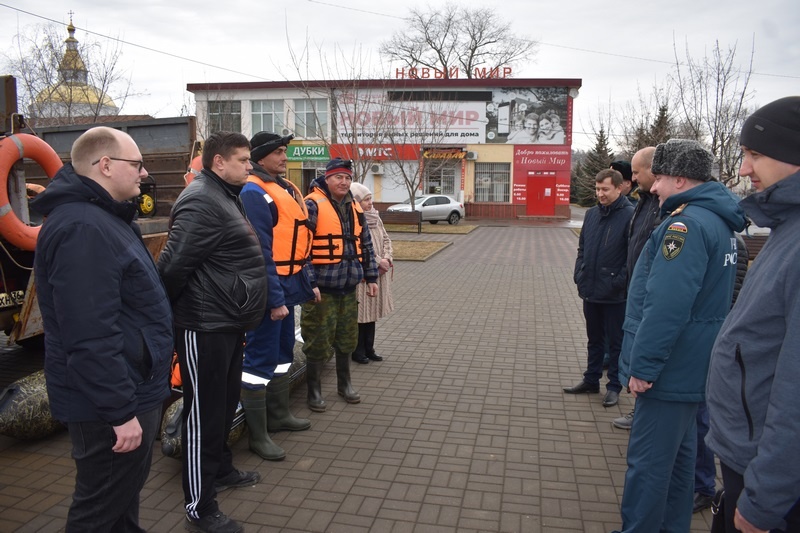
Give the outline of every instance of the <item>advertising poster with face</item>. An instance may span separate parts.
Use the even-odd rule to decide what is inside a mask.
[[[533,88],[502,88],[493,90],[493,101],[486,104],[486,143],[525,144],[568,144],[569,116],[569,108],[568,87],[535,87]]]

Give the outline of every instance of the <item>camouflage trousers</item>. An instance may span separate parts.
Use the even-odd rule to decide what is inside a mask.
[[[300,323],[303,340],[303,351],[308,361],[324,362],[330,359],[332,355],[332,348],[337,353],[349,357],[356,348],[358,339],[358,304],[355,291],[344,295],[322,294],[320,303],[303,303]]]

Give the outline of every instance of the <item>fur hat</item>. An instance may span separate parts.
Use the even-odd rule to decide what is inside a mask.
[[[745,122],[740,137],[740,144],[750,149],[773,159],[794,165],[800,165],[800,96],[791,96],[774,101],[758,109]]]
[[[281,146],[287,146],[294,137],[293,135],[282,137],[274,133],[262,131],[254,135],[250,141],[251,149],[251,153],[250,160],[258,162]]]
[[[698,142],[693,140],[679,139],[671,139],[667,142],[658,145],[654,154],[651,173],[677,177],[684,177],[703,182],[711,180],[714,156]]]
[[[327,163],[326,167],[325,178],[332,175],[342,173],[350,175],[352,177],[353,173],[352,168],[352,160],[344,160],[340,158],[334,158]]]
[[[351,193],[357,202],[361,202],[365,197],[373,195],[369,188],[362,184],[357,182],[352,182],[350,189]]]
[[[630,162],[622,160],[613,161],[610,165],[610,168],[616,170],[622,174],[623,180],[628,181],[632,181],[632,168]]]

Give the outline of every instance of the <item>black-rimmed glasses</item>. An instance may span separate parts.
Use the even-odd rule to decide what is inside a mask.
[[[138,165],[138,170],[140,173],[143,168],[144,164],[144,160],[133,160],[108,156],[110,160],[127,162]],[[90,164],[95,165],[99,163],[102,158],[95,161]]]

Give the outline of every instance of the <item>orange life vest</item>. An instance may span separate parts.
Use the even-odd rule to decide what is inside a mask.
[[[290,194],[280,184],[273,182],[267,182],[256,176],[250,175],[247,181],[257,185],[265,191],[268,202],[274,202],[278,212],[278,221],[273,230],[273,238],[272,251],[278,274],[284,276],[292,275],[300,271],[306,262],[311,251],[311,244],[312,234],[307,225],[308,219],[308,213],[300,191],[292,182],[286,181],[294,190],[294,197]]]
[[[305,198],[314,201],[318,207],[318,212],[316,228],[314,232],[311,256],[311,262],[318,265],[339,263],[344,259],[353,259],[360,260],[362,256],[361,238],[363,227],[363,212],[359,204],[355,201],[351,202],[352,210],[352,235],[344,235],[338,212],[327,196],[315,187]],[[345,240],[353,241],[356,251],[355,255],[345,255]]]

